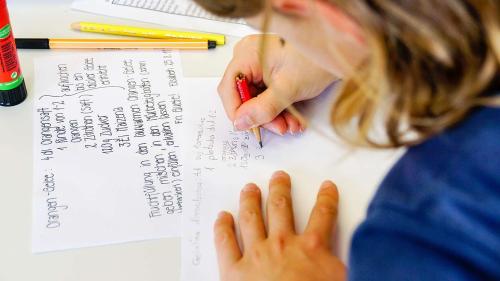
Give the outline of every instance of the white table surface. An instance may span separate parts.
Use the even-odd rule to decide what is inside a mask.
[[[180,280],[180,239],[165,239],[75,250],[35,255],[31,253],[32,169],[32,112],[33,100],[31,94],[28,99],[20,105],[10,108],[0,107],[0,281],[48,280],[53,281],[69,281],[78,280],[95,281],[100,280],[171,281]],[[81,21],[92,21],[122,24],[130,24],[134,22],[89,14],[70,10],[71,0],[8,0],[12,24],[16,37],[95,37],[99,36],[71,31],[69,27],[72,22]],[[221,76],[231,57],[233,45],[239,39],[228,37],[229,44],[212,52],[182,52],[182,58],[185,76],[202,77]],[[33,89],[33,58],[51,51],[20,51],[21,66],[25,76],[28,90]],[[155,25],[139,23],[143,26],[155,26]]]

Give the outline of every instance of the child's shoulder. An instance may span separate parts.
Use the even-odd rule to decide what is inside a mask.
[[[500,249],[500,238],[497,233],[500,222],[500,159],[500,109],[484,108],[474,112],[460,124],[418,146],[410,148],[385,178],[371,203],[366,220],[358,231],[358,239],[368,233],[384,233],[411,240],[415,247],[424,247],[442,256],[449,256],[467,265],[480,268],[488,276],[500,276],[500,270],[493,264],[500,259],[500,253],[490,249]]]
[[[420,204],[421,200],[434,197],[447,198],[456,196],[479,200],[485,196],[496,199],[500,209],[500,108],[482,108],[473,112],[462,122],[440,134],[417,146],[410,148],[407,152],[391,170],[382,183],[373,204],[380,202],[389,201],[394,203],[395,197],[402,197],[406,203]]]
[[[418,146],[410,148],[385,178],[371,203],[366,219],[357,230],[352,240],[351,265],[351,280],[383,280],[380,278],[365,278],[375,269],[387,280],[498,280],[500,273],[498,262],[500,258],[500,237],[498,233],[500,222],[500,109],[481,109],[471,114],[469,118],[460,124]]]

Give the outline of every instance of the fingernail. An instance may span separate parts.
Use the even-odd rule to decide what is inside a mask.
[[[288,175],[283,171],[278,171],[276,172],[272,175],[272,179],[281,178],[281,177],[285,177]]]
[[[332,189],[333,185],[334,186],[333,182],[329,181],[325,181],[321,186],[320,190],[324,191],[325,190]]]
[[[226,212],[225,211],[221,211],[220,213],[219,211],[217,218],[219,219],[223,218],[226,214]]]
[[[241,190],[244,192],[254,192],[258,191],[258,188],[253,184],[248,184]]]
[[[303,124],[300,124],[299,129],[300,133],[302,133],[306,130],[307,126]]]
[[[271,132],[280,136],[284,136],[283,132],[282,132],[276,128],[274,127],[270,127],[269,129]]]
[[[234,126],[237,130],[241,130],[242,131],[251,129],[254,125],[252,120],[249,116],[245,115],[244,115],[234,121]]]

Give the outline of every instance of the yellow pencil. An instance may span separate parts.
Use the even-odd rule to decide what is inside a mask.
[[[194,39],[200,39],[214,41],[219,45],[225,45],[225,36],[220,34],[201,33],[193,32],[188,32],[169,30],[155,29],[127,26],[105,24],[86,22],[78,22],[71,25],[72,29],[85,32],[119,35],[148,38],[163,39],[175,38]]]

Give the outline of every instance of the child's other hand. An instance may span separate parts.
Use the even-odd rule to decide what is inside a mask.
[[[253,127],[261,126],[277,134],[282,135],[288,132],[293,134],[303,130],[298,120],[284,109],[296,102],[313,98],[320,94],[326,87],[336,80],[334,76],[308,60],[289,44],[283,43],[279,37],[269,35],[266,47],[265,67],[260,64],[260,47],[261,35],[252,35],[241,40],[235,48],[233,58],[230,62],[219,86],[218,91],[229,119],[234,122],[235,128],[239,130],[247,130]],[[266,89],[255,98],[242,105],[235,84],[235,78],[240,72],[247,76],[249,83],[256,86],[255,92],[262,92],[258,88]],[[267,90],[266,85],[273,85]]]
[[[241,191],[239,218],[243,249],[239,247],[237,242],[234,221],[230,214],[222,212],[215,224],[215,241],[219,265],[221,281],[286,281],[329,280],[327,281],[346,280],[346,269],[340,260],[332,255],[331,246],[332,233],[336,222],[338,202],[338,192],[335,185],[331,181],[324,182],[318,194],[316,204],[312,212],[305,232],[301,235],[295,232],[292,206],[290,177],[285,172],[276,172],[271,179],[269,186],[269,197],[267,201],[267,232],[263,218],[261,207],[261,194],[259,188],[251,183]]]

